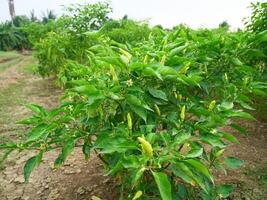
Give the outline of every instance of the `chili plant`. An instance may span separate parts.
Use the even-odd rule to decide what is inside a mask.
[[[76,76],[72,76],[66,83],[65,99],[59,107],[49,111],[37,105],[30,105],[29,108],[35,113],[31,118],[20,121],[20,123],[32,126],[25,139],[18,143],[12,142],[0,145],[1,149],[16,150],[38,150],[37,154],[26,162],[24,169],[25,180],[28,181],[31,171],[40,164],[45,153],[59,148],[61,151],[54,164],[56,168],[61,166],[75,147],[81,147],[85,159],[89,159],[91,152],[96,153],[106,167],[108,175],[113,176],[121,188],[120,199],[183,199],[187,198],[196,199],[214,199],[220,197],[227,197],[232,189],[230,186],[215,186],[212,171],[224,169],[227,165],[233,168],[241,166],[243,162],[234,157],[224,157],[224,151],[230,142],[238,143],[237,139],[230,133],[223,131],[222,127],[229,125],[239,130],[244,130],[236,124],[232,122],[231,118],[255,119],[249,114],[234,105],[242,105],[240,99],[248,100],[246,94],[252,91],[251,88],[260,90],[266,86],[262,83],[249,79],[240,87],[236,85],[244,82],[242,76],[238,79],[227,71],[216,71],[218,79],[209,80],[209,74],[213,75],[216,68],[208,68],[208,75],[205,68],[198,67],[197,60],[193,60],[191,65],[186,58],[179,63],[179,67],[171,62],[181,53],[185,53],[191,49],[190,44],[182,39],[179,46],[173,44],[172,35],[167,35],[170,39],[163,41],[162,48],[169,51],[152,50],[154,45],[153,41],[141,47],[130,48],[125,45],[106,40],[88,49],[88,64],[84,65],[71,62],[78,69],[85,69],[76,71]],[[144,53],[144,49],[149,49],[149,54]],[[243,106],[250,107],[243,102]]]

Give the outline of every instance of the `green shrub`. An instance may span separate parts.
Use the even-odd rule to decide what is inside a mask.
[[[81,33],[97,30],[102,27],[103,24],[109,19],[108,14],[113,11],[112,10],[109,5],[108,3],[103,3],[99,2],[99,3],[84,5],[83,6],[78,4],[74,5],[71,6],[66,8],[66,12],[64,16],[64,17],[69,20],[66,20],[66,27],[70,32],[74,32],[78,34]]]
[[[127,19],[123,19],[118,21],[116,20],[111,20],[104,24],[104,25],[99,32],[99,33],[109,37],[111,39],[117,42],[121,43],[125,43],[134,44],[138,42],[141,42],[147,39],[151,31],[146,23],[139,23],[132,20]]]
[[[34,167],[39,165],[45,152],[60,148],[62,152],[55,161],[55,167],[60,167],[75,146],[81,146],[86,159],[90,157],[91,151],[96,151],[111,176],[116,177],[121,188],[121,197],[127,199],[133,199],[134,195],[142,194],[142,199],[182,199],[186,198],[197,199],[215,198],[219,195],[229,196],[222,191],[233,191],[227,186],[215,186],[211,170],[222,169],[226,166],[233,168],[241,166],[243,162],[233,157],[224,158],[223,153],[229,142],[239,143],[235,137],[220,128],[228,124],[238,130],[243,130],[229,119],[236,118],[254,119],[251,115],[233,106],[251,109],[248,95],[267,87],[264,83],[254,82],[251,72],[247,71],[240,72],[240,68],[247,68],[237,57],[229,56],[232,51],[227,52],[228,42],[223,40],[220,35],[212,36],[212,32],[206,30],[189,33],[188,30],[179,29],[164,34],[161,44],[154,44],[153,33],[147,42],[133,48],[120,48],[125,45],[107,40],[90,47],[87,52],[88,58],[87,65],[83,65],[73,61],[66,63],[65,70],[69,75],[66,86],[65,100],[60,107],[47,111],[36,105],[29,105],[36,115],[19,123],[33,126],[26,138],[19,143],[12,143],[4,144],[0,147],[12,150],[17,149],[21,150],[34,149],[39,150],[38,154],[27,161],[23,171],[27,181]],[[221,59],[222,64],[227,67],[222,68],[213,64],[220,64],[217,59]],[[47,46],[57,46],[64,41],[57,39],[61,43],[52,43]],[[63,56],[62,52],[51,51],[51,55],[57,54]],[[194,39],[202,43],[189,42]],[[57,35],[50,35],[56,40]],[[203,58],[202,50],[206,52]]]
[[[261,62],[261,70],[263,71],[263,75],[262,80],[265,81],[267,80],[267,74],[266,70],[267,62],[267,4],[266,2],[262,3],[258,2],[256,3],[252,3],[251,5],[252,13],[251,17],[247,20],[246,26],[247,30],[253,32],[254,36],[250,40],[251,46],[251,50],[252,58],[253,56],[255,57],[251,59],[253,63],[257,62]]]
[[[87,56],[87,51],[90,47],[98,42],[98,37],[96,33],[87,34],[83,34],[79,36],[74,35],[67,32],[63,32],[58,33],[52,32],[48,33],[46,37],[36,44],[35,48],[36,52],[35,55],[39,61],[39,72],[42,76],[55,75],[63,76],[62,72],[65,71],[64,67],[65,63],[69,60],[74,60],[80,63],[86,64],[88,55]],[[66,78],[66,76],[62,79],[62,80]]]
[[[62,18],[62,27],[66,27],[50,33],[36,45],[36,55],[40,63],[40,74],[45,75],[55,74],[66,89],[62,105],[49,111],[38,105],[28,105],[34,114],[31,118],[20,121],[21,124],[32,126],[27,135],[18,143],[12,142],[0,144],[0,149],[5,149],[9,153],[14,150],[36,150],[38,153],[27,161],[24,167],[25,180],[28,181],[31,171],[41,163],[43,155],[47,152],[61,148],[61,152],[55,161],[55,167],[60,167],[75,147],[80,147],[87,160],[93,151],[102,160],[108,175],[113,176],[121,190],[120,199],[161,199],[165,200],[178,199],[211,199],[228,198],[234,187],[227,185],[215,185],[212,173],[227,168],[239,168],[244,162],[236,158],[224,156],[224,151],[230,143],[239,143],[231,133],[225,132],[222,128],[228,125],[244,134],[244,128],[237,125],[232,119],[239,118],[255,120],[246,110],[254,110],[249,96],[257,95],[266,96],[267,81],[261,82],[264,71],[262,65],[264,57],[263,49],[255,47],[254,39],[264,37],[257,34],[246,32],[228,32],[225,28],[193,30],[183,25],[178,26],[171,30],[165,30],[160,27],[150,29],[146,26],[127,19],[116,21],[110,20],[98,31],[91,31],[100,27],[84,25],[88,10],[75,8],[74,13],[78,12],[80,16]],[[107,15],[107,6],[102,13],[100,19]]]
[[[255,3],[251,3],[252,14],[248,21],[246,22],[247,26],[248,29],[253,31],[254,32],[261,32],[267,30],[267,4],[266,2],[262,3],[261,2],[257,2]]]
[[[5,50],[3,51],[10,50],[19,50],[24,49],[29,47],[28,39],[27,39],[26,35],[22,30],[20,27],[16,27],[11,24],[13,23],[7,22],[5,23],[0,24],[0,50]]]

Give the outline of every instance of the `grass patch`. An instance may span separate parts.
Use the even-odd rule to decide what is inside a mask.
[[[22,56],[17,52],[15,51],[7,51],[9,52],[0,51],[0,62],[4,62],[3,61],[12,59],[17,58]]]
[[[22,59],[18,57],[19,58],[15,58],[7,61],[8,62],[0,63],[0,72],[2,72],[9,68],[10,67],[11,67],[19,63]]]
[[[23,67],[22,71],[24,72],[22,73],[33,74],[37,74],[38,72],[37,64],[36,63],[32,63],[32,64],[27,65]]]
[[[0,124],[9,124],[11,120],[12,122],[15,120],[10,112],[10,111],[14,112],[13,107],[17,105],[21,102],[21,97],[23,89],[23,88],[25,85],[25,81],[22,80],[15,84],[13,84],[6,88],[0,91]]]
[[[23,63],[23,67],[22,65],[19,69],[18,67],[19,72],[26,74],[37,74],[38,72],[38,64],[37,60],[32,57],[30,57]]]
[[[2,50],[0,53],[0,72],[2,72],[6,70],[8,68],[19,63],[22,59],[22,55],[15,51],[3,52]]]
[[[4,57],[13,56],[19,55],[20,54],[16,51],[0,51],[0,58]]]

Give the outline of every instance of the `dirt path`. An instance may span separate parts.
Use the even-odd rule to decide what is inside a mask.
[[[232,200],[267,200],[267,123],[263,121],[257,121],[249,122],[239,121],[238,124],[245,127],[248,132],[249,136],[245,136],[240,134],[228,127],[225,128],[225,131],[232,132],[236,136],[240,143],[239,145],[235,144],[231,144],[226,150],[226,154],[240,159],[244,161],[244,165],[240,169],[236,170],[228,170],[226,175],[221,175],[217,178],[222,182],[232,184],[236,187],[236,190],[232,196]]]
[[[61,169],[55,171],[52,166],[53,162],[57,156],[59,152],[49,153],[45,155],[43,162],[40,167],[33,171],[30,180],[28,184],[24,184],[23,173],[23,165],[26,160],[34,154],[34,152],[21,154],[12,153],[5,164],[5,167],[1,166],[0,177],[0,200],[40,200],[44,199],[55,200],[69,200],[88,199],[94,195],[106,199],[114,199],[115,190],[109,178],[103,175],[102,166],[97,158],[93,155],[88,163],[85,162],[82,154],[81,149],[75,149],[74,153],[70,157]],[[16,121],[24,118],[31,114],[24,106],[25,103],[33,103],[40,104],[47,108],[51,108],[59,104],[59,97],[62,92],[54,87],[52,80],[44,79],[28,72],[27,68],[34,62],[31,56],[23,56],[20,62],[0,73],[0,139],[11,138],[16,139],[26,132],[24,128],[15,124]]]
[[[45,155],[43,163],[32,173],[29,184],[24,184],[22,172],[24,162],[34,153],[12,154],[0,171],[0,200],[75,200],[90,199],[94,195],[99,197],[103,200],[114,200],[117,193],[111,180],[104,175],[100,162],[94,154],[88,163],[84,161],[81,149],[76,149],[61,169],[55,171],[52,164],[59,152],[49,153]],[[15,124],[15,121],[22,119],[31,114],[24,106],[25,103],[33,103],[40,104],[49,109],[59,104],[59,98],[62,92],[54,87],[52,80],[47,79],[43,79],[32,73],[32,66],[34,62],[31,56],[22,56],[18,63],[0,72],[0,140],[7,138],[17,139],[27,131],[24,128]],[[246,137],[236,134],[241,143],[240,145],[231,145],[227,150],[228,155],[239,157],[245,161],[245,165],[239,170],[229,171],[227,176],[222,174],[218,175],[219,181],[236,184],[237,190],[233,195],[232,199],[243,200],[260,200],[267,199],[267,123],[262,121],[255,122],[239,122],[247,127],[251,135]]]

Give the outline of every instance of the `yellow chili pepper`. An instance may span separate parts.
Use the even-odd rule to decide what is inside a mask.
[[[185,105],[184,105],[181,110],[180,117],[181,121],[184,121],[185,117],[185,109],[186,109]]]
[[[208,110],[211,111],[213,110],[216,104],[216,101],[214,100],[212,101],[211,101],[208,107]]]
[[[229,82],[227,81],[229,80],[228,77],[227,73],[224,73],[224,77],[225,81]]]
[[[120,48],[120,52],[130,60],[132,56],[131,54],[123,49]]]
[[[166,55],[163,55],[163,56],[160,62],[163,66],[164,65],[166,60]]]
[[[164,40],[164,45],[163,43],[164,46],[167,45],[167,40]]]
[[[155,104],[154,106],[155,106],[156,113],[157,113],[159,117],[161,114],[161,112],[158,106]]]
[[[141,144],[142,149],[142,153],[150,157],[151,159],[153,156],[153,150],[151,144],[144,139],[145,138],[139,137],[138,136],[138,140]]]
[[[148,62],[148,55],[146,55],[143,62],[145,63],[143,64],[147,64]]]
[[[137,200],[138,199],[142,196],[143,192],[139,190],[140,191],[137,191],[132,200]]]
[[[128,129],[131,130],[132,130],[132,120],[131,115],[129,112],[127,115]]]
[[[177,100],[178,98],[177,92],[175,92],[174,90],[174,95]]]
[[[110,66],[110,73],[112,76],[113,81],[118,82],[118,78],[114,68],[111,64]]]

